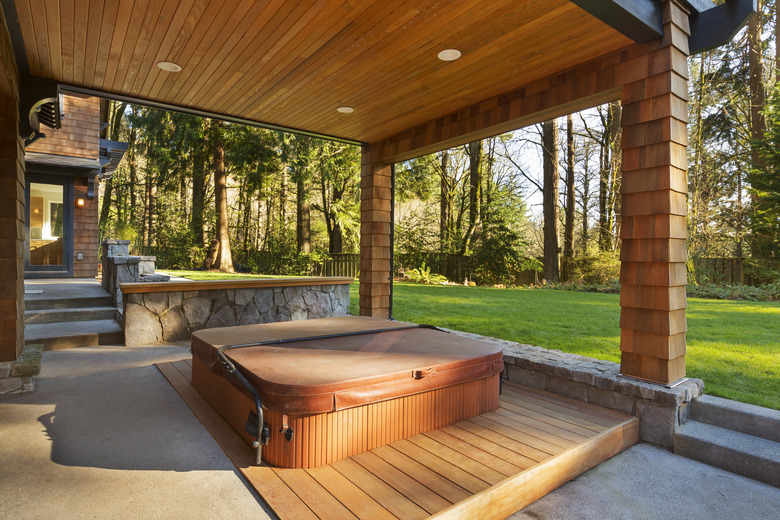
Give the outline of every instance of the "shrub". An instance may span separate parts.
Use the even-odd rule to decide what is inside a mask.
[[[423,261],[421,268],[418,268],[409,270],[404,273],[404,278],[416,283],[437,284],[446,283],[448,280],[443,275],[432,273],[430,267],[427,267]]]

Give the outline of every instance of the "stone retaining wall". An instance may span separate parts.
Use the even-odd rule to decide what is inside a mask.
[[[703,392],[703,382],[698,379],[687,379],[672,389],[663,386],[624,377],[619,374],[619,365],[615,363],[514,342],[456,331],[450,332],[499,344],[504,352],[505,376],[507,380],[581,401],[620,411],[640,418],[640,436],[643,441],[654,443],[672,449],[675,428],[687,420],[691,402]]]
[[[349,280],[336,284],[331,283],[319,285],[314,279],[311,285],[284,286],[285,279],[276,281],[280,286],[186,290],[175,290],[176,286],[187,282],[173,282],[165,284],[170,290],[150,292],[130,292],[125,283],[124,310],[125,342],[126,346],[143,345],[188,339],[193,331],[208,328],[341,316],[347,315],[349,306]]]
[[[30,344],[25,346],[17,361],[10,362],[0,362],[0,395],[22,393],[34,391],[35,387],[35,377],[40,373],[42,353],[45,347],[41,344]]]

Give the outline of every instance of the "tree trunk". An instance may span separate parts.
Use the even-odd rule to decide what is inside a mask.
[[[620,194],[620,189],[622,178],[621,126],[622,109],[619,101],[610,104],[609,108],[610,112],[609,140],[610,152],[610,178],[608,196],[607,240],[608,250],[611,250],[613,246],[617,246],[619,234],[619,221],[621,199]],[[615,239],[613,242],[613,233]]]
[[[311,222],[310,209],[310,205],[307,192],[307,184],[301,175],[296,184],[297,217],[296,228],[296,235],[298,251],[301,253],[311,253],[311,235],[310,226]]]
[[[762,34],[762,26],[763,0],[757,0],[757,14],[749,19],[748,26],[748,54],[750,105],[750,132],[752,142],[763,140],[766,127],[766,121],[763,112],[766,102],[766,95],[763,76],[762,47],[761,32]],[[753,229],[752,245],[751,252],[753,256],[763,253],[762,240],[757,230]],[[763,161],[756,145],[751,144],[751,151],[750,155],[753,168],[763,168]],[[762,200],[752,200],[753,213],[762,207]]]
[[[558,250],[559,213],[558,202],[559,195],[558,146],[558,124],[556,119],[543,123],[543,168],[544,172],[543,195],[543,208],[544,222],[543,226],[544,246],[543,259],[545,280],[549,283],[557,283],[559,279]]]
[[[574,143],[573,122],[571,114],[567,116],[567,167],[566,190],[565,227],[564,228],[564,251],[563,256],[564,260],[563,279],[568,282],[571,278],[571,262],[574,257],[574,236],[575,214],[575,194],[574,185],[575,179],[574,170],[575,154]]]
[[[468,226],[463,241],[461,249],[461,254],[466,254],[471,245],[475,230],[480,222],[481,212],[480,202],[481,200],[481,170],[480,165],[481,161],[482,143],[480,140],[467,144],[469,159],[469,206]]]
[[[600,160],[599,195],[599,238],[598,242],[600,251],[607,251],[611,249],[609,230],[608,212],[609,202],[610,159],[610,153],[611,149],[609,139],[609,135],[611,111],[608,110],[607,116],[604,120],[604,127],[601,141]]]
[[[227,189],[227,176],[225,164],[224,142],[222,134],[223,128],[222,122],[211,121],[214,169],[215,199],[217,218],[217,239],[220,243],[218,269],[222,271],[230,272],[234,271],[232,260],[229,231]]]
[[[447,150],[441,152],[440,192],[440,248],[441,252],[449,252],[450,248],[450,212],[450,189],[449,166],[449,158]]]
[[[195,153],[193,160],[192,187],[192,206],[190,225],[193,245],[201,248],[205,246],[204,227],[204,222],[203,218],[205,202],[205,184],[206,180],[205,171],[205,157],[200,153]]]
[[[129,222],[134,228],[137,223],[137,216],[136,211],[137,207],[136,186],[138,182],[136,162],[135,145],[137,134],[136,128],[132,126],[129,134],[127,154],[130,182],[128,187],[130,194],[130,211]],[[138,108],[132,105],[132,112],[135,118],[138,114]]]
[[[339,254],[343,252],[343,231],[335,214],[335,213],[330,215],[329,238],[329,252],[332,254]],[[344,188],[338,188],[334,187],[332,191],[332,202],[338,202],[342,200],[344,193]],[[333,204],[328,207],[332,208]]]

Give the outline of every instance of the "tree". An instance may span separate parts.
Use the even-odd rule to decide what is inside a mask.
[[[213,155],[213,159],[215,194],[215,200],[217,215],[216,229],[219,246],[219,252],[217,262],[211,267],[226,272],[233,272],[233,268],[229,229],[228,210],[227,177],[225,162],[224,125],[221,121],[211,120],[210,125],[210,138]]]
[[[544,269],[543,273],[546,281],[552,283],[557,283],[559,279],[558,250],[559,214],[558,201],[559,197],[558,142],[558,123],[556,119],[543,123],[543,169],[544,173],[543,210],[544,216],[543,233],[544,237],[543,242],[544,246],[543,259]]]
[[[573,119],[571,113],[567,117],[567,153],[566,159],[567,169],[567,175],[565,184],[566,188],[565,221],[564,228],[564,252],[563,256],[564,260],[563,275],[564,280],[569,280],[571,275],[571,262],[574,257],[574,236],[575,214],[575,175],[574,168],[575,156]]]

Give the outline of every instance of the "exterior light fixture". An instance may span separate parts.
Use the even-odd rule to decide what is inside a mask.
[[[83,198],[77,198],[75,203],[77,208],[83,208],[85,205],[85,199]]]
[[[179,72],[183,69],[177,64],[172,62],[162,61],[157,63],[157,66],[162,70],[168,72]]]
[[[336,109],[338,113],[348,114],[354,112],[354,108],[347,106],[341,106]]]
[[[460,58],[462,54],[460,50],[454,49],[446,49],[438,52],[438,58],[443,61],[454,61]]]

